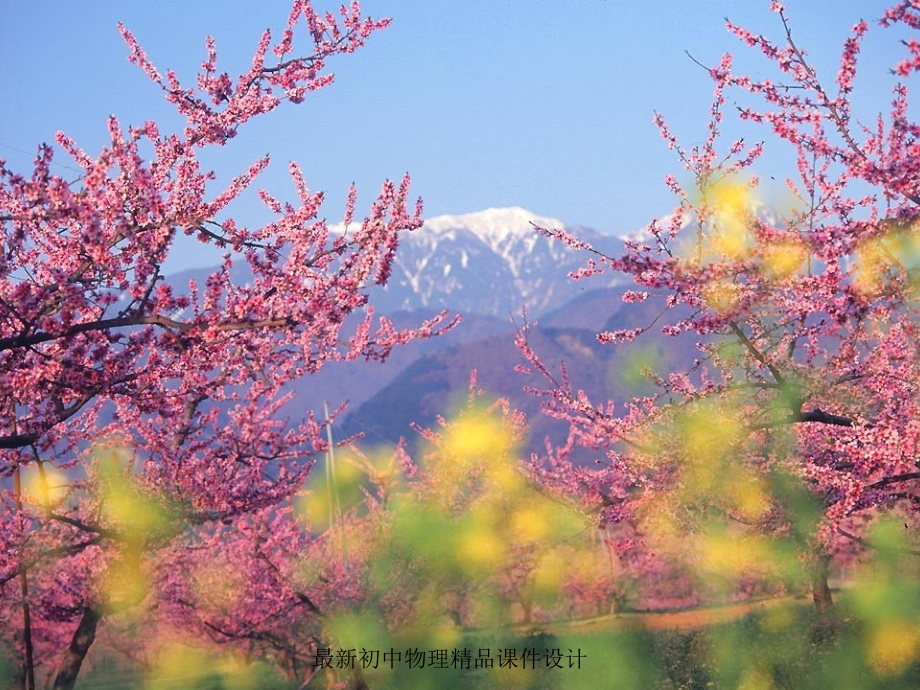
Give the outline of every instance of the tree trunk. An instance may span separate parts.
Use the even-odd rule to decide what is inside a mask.
[[[86,607],[66,653],[61,663],[52,690],[73,690],[83,661],[95,638],[97,627],[101,614],[94,608]]]
[[[35,690],[34,667],[33,649],[30,606],[29,601],[28,572],[25,562],[21,562],[19,571],[20,589],[22,600],[24,651],[23,686],[24,690]],[[21,478],[19,465],[14,468],[14,482],[15,500],[20,532],[24,531]]]
[[[22,600],[23,624],[24,646],[24,672],[23,677],[24,681],[23,686],[26,690],[36,690],[35,680],[32,635],[31,620],[27,571],[23,565],[20,569],[20,580]]]
[[[523,616],[522,624],[526,624],[528,625],[532,623],[532,616],[533,600],[529,597],[522,600]]]
[[[820,614],[826,613],[833,606],[832,594],[828,584],[828,575],[830,555],[822,555],[818,557],[812,579],[813,595],[813,599],[816,611]]]

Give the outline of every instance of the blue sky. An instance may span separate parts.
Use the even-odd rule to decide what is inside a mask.
[[[296,107],[287,107],[249,126],[231,145],[208,160],[227,177],[268,151],[275,168],[260,184],[283,196],[294,197],[285,173],[288,160],[299,160],[312,188],[327,190],[325,214],[331,222],[339,220],[348,182],[358,183],[360,208],[370,203],[383,179],[411,172],[414,191],[424,198],[426,215],[465,213],[496,206],[522,206],[538,214],[607,231],[628,232],[669,211],[674,203],[661,180],[681,168],[650,122],[654,109],[663,112],[686,145],[704,140],[712,86],[705,72],[685,55],[685,50],[710,65],[727,49],[756,76],[772,75],[766,62],[725,32],[723,16],[774,38],[783,35],[779,18],[768,11],[769,0],[563,0],[364,0],[365,13],[393,17],[392,27],[372,37],[364,50],[331,63],[337,83]],[[174,123],[158,90],[125,59],[127,52],[114,25],[122,20],[137,36],[158,68],[172,68],[190,82],[204,56],[204,36],[216,36],[220,66],[234,74],[246,68],[261,30],[282,27],[290,6],[283,0],[255,3],[236,0],[165,1],[149,3],[5,0],[0,6],[0,152],[12,167],[26,172],[35,146],[62,128],[92,153],[105,142],[105,116],[115,112],[127,125],[152,117]],[[865,0],[786,0],[794,30],[831,83],[845,33],[857,18],[877,19],[888,3]],[[869,120],[888,103],[891,83],[887,71],[899,54],[895,39],[875,27],[862,63],[857,114]],[[790,173],[788,158],[770,152],[759,173],[781,177]],[[319,9],[336,5],[316,0]]]

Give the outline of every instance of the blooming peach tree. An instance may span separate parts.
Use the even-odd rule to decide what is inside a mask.
[[[540,230],[590,254],[577,279],[603,271],[623,271],[635,284],[622,298],[631,303],[660,299],[660,308],[644,327],[600,333],[599,340],[613,345],[659,332],[698,349],[696,363],[687,370],[647,371],[658,392],[627,400],[593,401],[551,370],[528,345],[526,326],[517,339],[531,371],[550,383],[536,387],[545,398],[545,412],[570,422],[571,442],[599,451],[603,466],[591,470],[570,465],[564,446],[539,466],[546,484],[579,493],[592,503],[623,554],[634,554],[637,545],[664,561],[664,553],[702,572],[729,572],[732,579],[793,577],[774,550],[777,535],[793,536],[799,553],[810,553],[814,600],[820,610],[832,603],[827,583],[828,562],[876,544],[870,532],[883,515],[892,516],[907,528],[899,548],[908,550],[917,528],[918,436],[918,384],[920,380],[917,297],[920,286],[920,188],[917,122],[911,119],[907,82],[920,67],[918,41],[903,41],[906,57],[891,68],[894,80],[889,112],[860,120],[853,99],[859,53],[871,25],[859,20],[844,42],[837,74],[826,80],[795,41],[782,4],[771,3],[783,34],[778,42],[728,22],[728,30],[774,65],[776,76],[755,79],[735,71],[729,53],[707,72],[716,85],[707,138],[699,147],[683,148],[660,114],[653,119],[685,170],[665,180],[679,201],[674,215],[650,223],[643,237],[627,241],[621,256],[607,256],[559,229]],[[757,198],[765,186],[755,175],[764,147],[740,139],[724,146],[720,137],[729,94],[738,107],[739,127],[764,127],[793,150],[798,175],[785,181],[788,200],[767,212]],[[877,22],[883,29],[920,30],[920,10],[915,2],[898,2]],[[681,590],[689,595],[699,582]]]
[[[301,516],[317,536],[312,543],[316,553],[299,555],[303,565],[291,580],[309,578],[313,584],[299,586],[312,594],[327,618],[322,643],[333,655],[362,650],[411,650],[435,644],[446,649],[467,647],[478,629],[511,632],[513,623],[538,628],[577,612],[585,615],[608,603],[608,554],[577,503],[539,491],[516,452],[526,427],[524,415],[513,409],[505,398],[487,402],[484,391],[476,386],[474,372],[467,402],[429,428],[416,427],[423,440],[417,463],[401,446],[365,452],[353,447],[335,460],[337,481],[331,493],[319,472],[312,477],[299,501]],[[380,667],[361,665],[362,679],[368,687],[406,685],[388,663]],[[271,553],[284,554],[283,537]],[[339,671],[328,667],[326,678]]]
[[[289,406],[290,384],[335,360],[382,359],[399,343],[430,336],[447,326],[443,314],[413,330],[397,330],[368,305],[367,288],[387,282],[400,234],[420,226],[420,203],[409,204],[409,178],[386,183],[363,221],[353,219],[357,193],[352,187],[344,214],[346,233],[332,234],[318,214],[324,195],[310,191],[296,162],[289,165],[296,198],[288,203],[262,190],[258,194],[273,219],[259,227],[248,227],[232,218],[232,205],[268,166],[268,157],[257,160],[222,189],[214,189],[216,175],[201,164],[202,151],[227,144],[247,122],[332,83],[327,60],[356,50],[388,21],[362,17],[358,2],[323,16],[304,0],[296,0],[280,38],[264,32],[248,70],[235,78],[219,70],[214,39],[207,39],[207,58],[192,86],[171,71],[160,73],[125,26],[120,28],[132,61],[157,85],[185,122],[177,132],[165,131],[153,120],[128,128],[112,116],[108,122],[109,142],[94,155],[60,132],[56,142],[82,171],[71,181],[55,174],[53,146],[40,145],[32,171],[20,175],[0,160],[0,398],[0,502],[0,577],[2,634],[20,664],[23,688],[35,688],[35,672],[46,674],[57,688],[71,688],[102,620],[146,600],[150,609],[178,588],[182,569],[167,570],[183,548],[203,563],[229,532],[225,544],[258,544],[263,526],[284,516],[273,510],[300,489],[317,452],[326,449],[322,422]],[[183,234],[218,249],[223,261],[202,283],[172,284],[162,269]],[[272,564],[249,554],[240,575],[267,581]],[[310,598],[289,593],[286,603],[311,613]],[[233,279],[241,267],[248,280]]]

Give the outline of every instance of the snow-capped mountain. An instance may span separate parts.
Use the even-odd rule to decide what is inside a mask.
[[[391,314],[401,311],[428,311],[446,309],[453,313],[492,316],[504,320],[526,308],[529,315],[537,316],[559,308],[585,291],[618,285],[623,277],[607,273],[584,283],[577,283],[568,278],[569,272],[581,268],[590,255],[574,251],[561,242],[544,237],[534,227],[562,228],[606,253],[616,255],[622,251],[623,239],[590,229],[567,225],[559,220],[540,216],[518,207],[492,209],[461,215],[445,215],[428,219],[421,228],[401,236],[390,279],[386,288],[371,288],[370,299],[378,313]],[[184,286],[193,278],[201,285],[212,268],[186,270],[169,278],[174,286]],[[232,269],[232,278],[243,285],[251,279],[246,262],[238,262]],[[339,225],[329,227],[331,233],[345,232],[345,227]]]
[[[485,210],[463,215],[448,215],[431,218],[419,229],[402,237],[388,287],[372,294],[372,300],[382,312],[425,308],[446,308],[459,313],[476,313],[502,317],[519,313],[524,305],[533,316],[558,308],[580,293],[586,287],[569,280],[568,273],[582,266],[588,257],[584,252],[575,252],[560,242],[543,237],[534,227],[563,228],[607,253],[618,253],[622,248],[622,240],[590,229],[568,226],[556,219],[543,217],[518,207]],[[611,274],[604,280],[592,281],[592,288],[612,285],[617,278]]]

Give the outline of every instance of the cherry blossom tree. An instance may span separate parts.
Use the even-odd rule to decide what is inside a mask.
[[[895,515],[916,536],[918,499],[917,412],[920,369],[917,302],[920,237],[919,123],[911,119],[907,82],[920,67],[920,43],[904,40],[905,58],[893,67],[892,98],[887,113],[859,117],[853,98],[859,54],[871,24],[860,19],[844,41],[837,74],[826,78],[795,40],[783,5],[771,2],[782,35],[778,42],[728,22],[729,31],[772,63],[777,75],[757,79],[735,72],[730,53],[707,72],[716,86],[706,142],[688,149],[681,146],[661,114],[653,119],[685,170],[664,180],[679,200],[673,215],[650,223],[644,236],[627,242],[621,256],[607,256],[559,229],[539,229],[589,255],[576,280],[604,271],[622,271],[635,281],[624,302],[661,301],[657,316],[641,327],[598,334],[599,341],[614,344],[658,333],[686,341],[700,353],[689,370],[646,372],[658,386],[654,396],[599,402],[572,388],[564,374],[554,373],[528,345],[526,325],[517,341],[531,372],[550,384],[536,386],[547,413],[570,422],[571,441],[538,465],[546,483],[581,495],[596,507],[599,522],[618,536],[621,553],[671,554],[698,568],[725,567],[739,578],[775,561],[761,536],[791,535],[810,558],[815,605],[822,611],[832,603],[827,581],[829,562],[874,544],[868,529],[884,515]],[[725,145],[721,138],[727,102],[737,103],[738,128],[761,126],[794,152],[798,174],[785,182],[793,201],[767,211],[757,198],[765,187],[755,174],[765,145],[740,139]],[[920,8],[905,0],[890,7],[879,20],[879,30],[920,30]],[[572,466],[566,454],[575,443],[602,452],[603,466],[591,470]],[[802,489],[819,502],[813,515]]]
[[[177,544],[207,560],[215,542],[257,544],[285,501],[300,489],[316,454],[327,447],[319,420],[288,405],[291,383],[336,360],[383,359],[398,343],[431,336],[449,326],[443,314],[411,330],[397,330],[367,304],[367,287],[386,284],[400,234],[420,226],[420,202],[410,206],[409,178],[385,183],[364,220],[355,221],[356,190],[351,188],[344,214],[345,234],[333,234],[318,214],[324,195],[310,191],[297,163],[289,164],[296,200],[288,203],[263,190],[258,193],[272,219],[260,227],[246,227],[231,216],[232,204],[252,187],[270,159],[260,158],[220,190],[214,189],[216,174],[202,165],[202,151],[229,143],[243,125],[288,101],[298,103],[333,80],[325,65],[334,56],[352,53],[388,21],[364,18],[356,1],[336,14],[320,14],[305,0],[296,0],[279,38],[266,31],[257,45],[251,68],[235,79],[218,68],[215,40],[207,39],[207,56],[193,85],[155,67],[127,28],[119,26],[132,62],[146,73],[185,122],[180,130],[167,133],[153,120],[125,128],[114,116],[108,120],[109,142],[93,156],[62,132],[56,142],[82,171],[74,181],[55,174],[53,146],[40,145],[32,171],[19,175],[0,160],[0,386],[3,402],[0,423],[2,635],[21,663],[23,688],[34,688],[36,670],[53,677],[55,688],[71,688],[102,621],[145,601],[153,609],[178,587]],[[202,284],[174,285],[163,275],[163,266],[182,234],[219,249],[223,262]],[[249,553],[242,574],[266,583],[274,565]],[[309,615],[313,604],[302,591],[293,600]],[[232,269],[244,266],[248,282],[234,281]]]
[[[436,639],[459,646],[463,630],[519,623],[536,624],[565,616],[565,603],[594,613],[609,602],[608,553],[588,526],[578,504],[537,491],[515,450],[525,429],[524,418],[503,398],[486,405],[474,379],[466,405],[429,429],[417,428],[425,443],[416,463],[401,444],[394,449],[361,450],[357,445],[327,454],[323,471],[314,471],[290,504],[247,515],[228,526],[213,521],[158,550],[155,589],[165,594],[154,603],[148,596],[143,617],[133,612],[130,620],[162,643],[140,651],[147,666],[170,666],[172,636],[157,629],[195,631],[192,638],[213,642],[194,665],[206,669],[209,656],[232,649],[231,658],[273,659],[290,677],[307,683],[317,674],[335,687],[376,687],[393,679],[362,664],[317,666],[320,650],[336,658],[350,650],[416,647]],[[125,625],[109,625],[104,645],[123,649]]]

